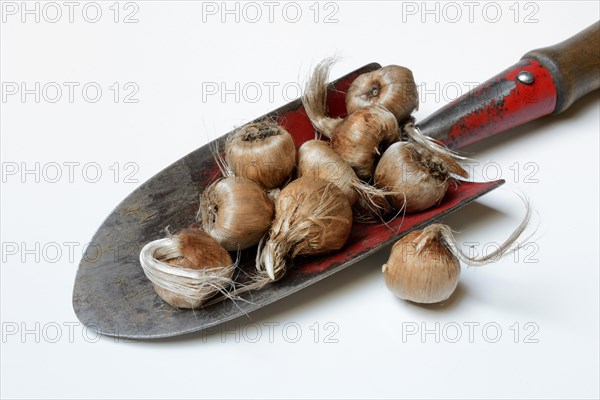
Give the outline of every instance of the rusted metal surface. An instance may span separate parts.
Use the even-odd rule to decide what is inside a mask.
[[[498,133],[549,114],[554,111],[557,99],[556,88],[550,73],[543,65],[534,60],[524,59],[436,112],[419,123],[419,127],[424,134],[431,136],[444,143],[450,148],[458,149]],[[519,81],[516,76],[523,72],[530,72],[535,80],[530,84]]]
[[[347,245],[340,251],[324,257],[309,257],[296,259],[293,266],[282,280],[245,296],[249,302],[226,301],[198,310],[178,310],[168,305],[158,297],[143,272],[138,259],[139,252],[145,243],[164,236],[164,228],[168,226],[174,231],[192,224],[203,188],[214,180],[219,173],[210,149],[207,144],[171,165],[142,185],[123,201],[104,222],[92,240],[91,251],[83,257],[77,273],[73,296],[73,305],[78,318],[88,327],[106,335],[146,339],[173,336],[204,329],[237,317],[289,295],[358,261],[412,230],[422,227],[451,212],[502,184],[502,180],[486,183],[461,183],[452,187],[440,205],[423,213],[397,218],[387,225],[355,225]],[[297,146],[314,137],[313,129],[299,102],[295,101],[267,116],[277,119],[293,136]],[[370,64],[340,79],[329,97],[329,112],[336,117],[345,113],[345,92],[355,77],[362,73],[379,68],[378,64]],[[241,266],[242,271],[254,271],[254,250],[243,251]]]

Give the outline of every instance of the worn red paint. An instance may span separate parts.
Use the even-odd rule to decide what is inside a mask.
[[[437,206],[423,212],[398,217],[384,225],[385,224],[354,224],[351,235],[343,249],[326,257],[308,257],[295,260],[294,270],[303,274],[309,274],[326,270],[332,266],[341,264],[351,260],[359,260],[366,249],[370,249],[386,243],[390,243],[413,230],[431,223],[432,218],[439,218],[459,207],[466,202],[502,184],[503,180],[483,183],[471,182],[461,182],[455,186],[451,186],[442,202]]]
[[[462,104],[469,103],[475,105],[474,109],[470,110],[455,121],[447,135],[439,137],[442,142],[455,149],[461,148],[498,133],[552,113],[556,107],[557,93],[556,87],[549,71],[541,64],[534,60],[521,60],[521,61],[448,105],[447,109]],[[517,76],[521,71],[527,71],[533,74],[535,81],[531,84],[526,84],[518,81]],[[501,92],[502,88],[506,88],[505,83],[514,83],[511,90],[506,93]],[[499,91],[489,98],[489,89]],[[436,114],[444,115],[442,110]]]

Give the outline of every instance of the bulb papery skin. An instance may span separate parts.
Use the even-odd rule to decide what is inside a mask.
[[[382,269],[386,285],[391,292],[402,299],[422,304],[430,304],[443,302],[450,298],[458,284],[460,273],[460,262],[444,244],[434,224],[424,230],[411,232],[395,243],[388,260]]]
[[[312,255],[325,253],[342,248],[350,233],[352,225],[352,209],[344,193],[334,184],[319,178],[305,176],[297,179],[283,188],[276,201],[275,208],[275,218],[271,227],[268,239],[257,256],[257,269],[265,271],[268,263],[273,270],[268,274],[278,280],[285,271],[286,265],[285,258],[292,259],[298,255]]]
[[[357,179],[356,175],[348,163],[341,158],[326,142],[319,140],[309,140],[302,145],[298,152],[298,177],[306,177],[319,178],[335,184],[347,197],[351,206],[357,201],[359,195],[353,187],[353,180]]]
[[[393,210],[387,199],[385,192],[381,191],[382,195],[371,196],[370,198],[360,197],[354,205],[353,204],[354,219],[356,223],[365,223],[369,224],[385,222],[385,216],[390,214]]]
[[[400,121],[407,119],[414,110],[418,109],[418,105],[419,101],[417,87],[412,73],[410,69],[401,66],[393,65],[389,65],[378,70],[363,74],[356,78],[350,87],[346,95],[346,104],[347,112],[351,113],[358,109],[370,106],[380,106],[386,108]]]
[[[318,254],[340,249],[345,243],[349,235],[352,224],[352,213],[350,205],[345,195],[333,184],[324,180],[303,177],[294,181],[283,189],[276,201],[276,214],[270,236],[271,242],[283,236],[288,238],[292,235],[296,237],[296,242],[292,248],[291,256],[301,255]]]
[[[296,150],[294,142],[290,134],[283,127],[271,122],[259,122],[246,125],[237,130],[225,141],[225,156],[228,166],[236,177],[242,177],[253,181],[267,189],[278,188],[288,181],[296,166]]]
[[[444,196],[448,188],[450,175],[445,166],[446,161],[441,159],[435,154],[426,148],[415,143],[403,142],[398,142],[391,145],[384,153],[378,163],[374,176],[376,186],[395,193],[389,197],[394,208],[409,213],[423,211],[439,203]]]
[[[214,182],[206,188],[201,197],[198,215],[204,230],[228,251],[242,250],[257,244],[269,229],[274,213],[274,204],[272,199],[261,186],[247,179],[236,177],[227,177]]]
[[[384,108],[372,106],[358,109],[349,115],[337,126],[332,135],[331,145],[334,151],[344,159],[354,170],[358,178],[368,181],[372,177],[374,168],[379,154],[387,145],[400,139],[400,130],[396,118]]]
[[[212,238],[201,230],[189,228],[181,231],[173,236],[148,243],[142,250],[140,254],[140,261],[146,275],[151,281],[156,292],[164,301],[176,308],[194,309],[198,308],[208,299],[221,290],[225,290],[230,286],[235,266],[228,252]]]
[[[331,140],[333,132],[342,119],[338,117],[333,118],[329,116],[328,111],[327,100],[329,88],[328,81],[329,72],[332,66],[335,62],[335,58],[331,57],[321,61],[315,68],[306,84],[302,99],[301,99],[306,113],[316,131],[328,138]]]

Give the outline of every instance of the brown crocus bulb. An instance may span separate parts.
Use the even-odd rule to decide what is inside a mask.
[[[380,222],[383,215],[390,211],[386,199],[387,192],[376,188],[358,178],[356,174],[349,164],[334,151],[327,142],[320,140],[309,140],[302,145],[298,152],[298,177],[304,176],[323,179],[335,184],[347,197],[351,206],[359,205],[353,208],[356,220],[362,222]]]
[[[346,97],[346,104],[347,112],[351,113],[358,109],[370,106],[380,106],[386,108],[400,121],[407,119],[413,111],[418,109],[418,93],[416,84],[412,73],[410,69],[396,65],[390,65],[377,70],[363,74],[356,78],[348,90]]]
[[[417,303],[438,303],[447,300],[456,289],[459,279],[461,269],[459,261],[445,244],[442,235],[442,224],[433,224],[424,229],[411,232],[395,243],[388,260],[382,267],[386,285],[397,297]]]
[[[522,248],[531,235],[517,243],[529,224],[532,214],[532,206],[525,197],[521,197],[526,207],[526,212],[521,222],[503,243],[498,245],[492,252],[478,256],[472,256],[463,252],[450,227],[442,224],[432,224],[421,230],[417,230],[409,233],[394,244],[389,258],[382,268],[386,285],[397,297],[417,303],[438,303],[447,300],[457,288],[460,272],[460,265],[459,260],[471,266],[480,266],[494,262]]]
[[[378,155],[384,150],[386,146],[400,139],[400,129],[396,117],[385,108],[377,106],[370,106],[356,110],[343,119],[329,117],[326,106],[328,89],[327,81],[330,69],[334,62],[333,58],[327,58],[316,66],[307,84],[302,100],[307,115],[318,132],[331,139],[331,146],[354,170],[360,179],[367,180],[371,178]]]
[[[228,167],[236,177],[242,177],[251,180],[268,189],[280,187],[289,179],[296,166],[296,150],[294,142],[290,134],[282,127],[275,123],[268,121],[263,121],[246,125],[235,131],[227,138],[225,145],[225,156]]]
[[[359,195],[355,188],[355,184],[360,181],[357,177],[352,168],[336,153],[331,148],[329,144],[321,140],[309,140],[302,144],[298,151],[298,177],[306,177],[319,178],[335,184],[346,196],[351,206],[357,201]]]
[[[469,174],[451,157],[443,153],[434,151],[420,144],[413,142],[398,142],[391,145],[384,153],[378,163],[374,176],[376,186],[393,193],[389,197],[394,208],[409,213],[422,211],[431,207],[440,202],[446,193],[452,173],[466,178]]]
[[[269,229],[274,213],[274,206],[273,202],[264,189],[254,182],[244,178],[234,177],[228,177],[219,179],[207,187],[201,196],[197,219],[201,222],[203,229],[227,250],[231,251],[242,250],[257,244]]]
[[[358,109],[346,117],[333,131],[331,143],[333,149],[338,154],[353,168],[359,178],[369,180],[372,176],[376,161],[382,149],[388,144],[399,140],[400,132],[397,120],[392,113],[381,107],[371,106],[364,108]]]
[[[264,244],[260,246],[256,261],[257,269],[262,273],[266,273],[271,280],[276,280],[282,277],[286,269],[286,259],[292,259],[298,255],[311,255],[324,253],[340,249],[345,243],[350,233],[352,222],[352,210],[346,196],[335,184],[319,178],[303,176],[285,186],[277,198],[275,204],[275,218],[271,227],[268,238]]]
[[[189,228],[169,237],[153,241],[145,245],[140,253],[140,262],[145,274],[152,283],[157,294],[171,306],[179,308],[198,308],[208,299],[219,292],[225,293],[233,282],[232,277],[236,265],[232,260],[228,252],[215,240],[201,230]]]

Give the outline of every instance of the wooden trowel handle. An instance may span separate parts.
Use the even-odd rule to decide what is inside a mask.
[[[454,149],[463,147],[508,129],[552,113],[561,113],[570,107],[573,103],[584,95],[600,88],[600,20],[576,35],[556,45],[531,51],[524,55],[521,61],[436,112],[420,123],[419,127],[423,133],[439,140]]]
[[[554,113],[560,113],[567,109],[577,100],[586,94],[600,87],[600,22],[597,22],[571,38],[555,45],[531,51],[524,55],[522,59],[529,59],[538,61],[551,73],[557,92],[557,102]]]

